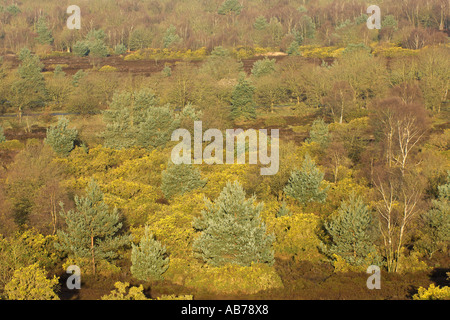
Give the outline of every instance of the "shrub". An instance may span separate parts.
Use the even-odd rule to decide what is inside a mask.
[[[154,239],[152,234],[149,234],[148,228],[146,228],[144,236],[142,237],[138,246],[132,244],[131,262],[132,260],[131,273],[136,279],[144,281],[161,280],[163,279],[162,274],[167,270],[169,262],[169,258],[165,257],[166,253],[165,249],[161,244],[161,243]]]
[[[8,299],[13,300],[59,300],[59,299],[54,290],[58,283],[58,279],[55,275],[53,279],[47,279],[45,269],[40,268],[38,263],[36,263],[27,267],[23,267],[16,270],[10,282],[5,285],[5,293]]]
[[[76,138],[78,134],[77,130],[68,128],[69,121],[65,118],[61,117],[56,125],[51,127],[47,129],[47,136],[45,141],[58,155],[63,156],[67,156],[74,147],[74,143]]]
[[[283,287],[281,279],[272,267],[265,264],[253,264],[249,266],[226,265],[221,267],[192,268],[190,272],[190,276],[186,278],[185,286],[189,288],[194,288],[202,291],[220,294],[253,294],[265,290]]]
[[[437,287],[433,284],[431,284],[428,289],[421,287],[418,289],[418,293],[413,296],[414,301],[415,300],[450,300],[450,287],[446,286],[441,288],[438,285]]]

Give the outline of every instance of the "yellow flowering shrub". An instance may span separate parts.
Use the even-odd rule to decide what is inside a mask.
[[[419,287],[418,292],[418,293],[413,296],[414,301],[415,300],[450,300],[450,287],[446,286],[445,286],[441,288],[438,286],[437,287],[433,284],[432,284],[427,288]]]
[[[11,280],[5,286],[4,293],[9,300],[60,300],[54,290],[58,283],[58,279],[55,275],[52,279],[47,279],[45,269],[41,268],[38,263],[36,263],[29,266],[20,268],[15,271]]]
[[[219,294],[254,294],[260,291],[277,288],[282,288],[283,284],[278,274],[276,273],[274,268],[265,264],[256,264],[247,267],[236,265],[228,265],[221,267],[214,267],[206,266],[198,268],[198,267],[190,269],[190,275],[185,280],[185,286],[189,288],[193,288],[201,291]]]

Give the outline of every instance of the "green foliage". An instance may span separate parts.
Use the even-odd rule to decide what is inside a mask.
[[[127,47],[123,44],[120,44],[116,45],[114,49],[114,53],[118,55],[122,55],[126,53],[127,51]]]
[[[168,48],[171,46],[176,44],[182,40],[176,32],[176,30],[175,26],[171,25],[166,31],[163,40],[163,46],[164,48]]]
[[[106,124],[106,129],[103,135],[105,139],[105,146],[119,149],[128,148],[134,146],[139,146],[151,149],[163,146],[169,141],[172,133],[179,125],[182,117],[176,114],[167,106],[160,107],[156,106],[157,98],[150,89],[143,89],[134,93],[126,92],[115,92],[109,109],[104,112],[103,118]]]
[[[58,230],[59,243],[55,244],[58,249],[66,251],[75,258],[90,259],[93,272],[95,275],[97,260],[111,260],[117,257],[119,248],[129,244],[130,236],[126,235],[122,235],[118,233],[122,227],[119,214],[117,209],[110,210],[103,199],[104,196],[99,187],[92,179],[86,189],[86,196],[82,197],[75,196],[75,202],[76,210],[71,210],[66,212],[62,209],[60,213],[67,225],[66,231]]]
[[[225,0],[225,2],[220,6],[218,10],[218,14],[223,15],[233,14],[238,15],[240,14],[243,7],[239,2],[238,0]]]
[[[103,30],[92,29],[86,36],[85,40],[81,40],[76,42],[73,48],[73,52],[77,55],[82,57],[90,55],[94,57],[104,57],[108,56],[109,51],[105,43],[105,38],[106,36]]]
[[[254,77],[261,77],[265,75],[269,75],[275,71],[275,64],[276,60],[272,59],[264,58],[264,59],[256,61],[253,66],[251,72]]]
[[[86,74],[83,70],[79,70],[73,75],[72,80],[72,84],[74,87],[78,87],[79,83],[79,82]]]
[[[282,205],[277,212],[276,215],[277,219],[279,217],[290,216],[291,214],[290,210],[287,207],[285,201],[283,201]]]
[[[301,56],[301,53],[299,49],[300,44],[297,41],[293,41],[288,48],[286,52],[291,56]]]
[[[0,126],[0,143],[4,142],[6,141],[6,137],[4,135],[4,131],[1,125]]]
[[[78,131],[75,129],[69,129],[69,120],[63,117],[61,117],[56,125],[52,126],[47,129],[47,135],[45,141],[45,143],[52,147],[53,150],[60,156],[66,156],[73,150],[74,146],[74,142],[78,135]]]
[[[330,238],[330,243],[325,251],[329,256],[338,255],[352,265],[361,265],[365,264],[370,265],[375,261],[367,261],[368,255],[374,257],[376,252],[374,241],[373,225],[372,218],[367,205],[363,201],[361,197],[356,197],[353,193],[347,201],[342,202],[340,207],[336,215],[331,217],[330,221],[325,222],[324,226],[326,231]]]
[[[260,16],[256,18],[254,23],[253,26],[256,30],[264,30],[268,25],[268,23],[265,17],[264,16]]]
[[[53,38],[51,31],[49,30],[46,22],[46,18],[43,16],[40,16],[36,25],[36,31],[38,35],[37,39],[40,44],[52,44],[54,39]]]
[[[328,146],[330,141],[330,137],[328,125],[325,123],[323,119],[316,119],[313,123],[310,132],[310,138],[306,141],[309,143],[315,142],[316,143],[322,148],[320,149],[326,149]]]
[[[55,275],[52,279],[47,279],[45,269],[40,268],[38,262],[29,266],[20,268],[15,271],[11,281],[6,284],[4,292],[8,300],[59,300],[59,298],[55,292],[55,288],[58,284],[58,279]]]
[[[85,41],[77,41],[73,47],[73,53],[78,56],[83,57],[89,55],[90,50],[89,47],[89,43],[88,43]]]
[[[46,90],[44,76],[40,73],[44,66],[40,61],[39,57],[35,55],[32,55],[28,49],[25,48],[21,50],[19,57],[21,63],[17,71],[18,79],[12,84],[11,91],[13,95],[11,99],[16,106],[18,107],[20,116],[24,108],[33,106],[33,105],[46,99],[47,92]]]
[[[450,240],[450,171],[447,178],[447,183],[438,187],[439,194],[438,198],[432,200],[432,209],[423,215],[423,221],[424,227],[422,239],[417,243],[417,247],[427,252],[431,257],[436,251],[441,250],[445,252],[448,250],[448,244]]]
[[[138,246],[132,244],[131,262],[132,260],[131,272],[134,277],[139,280],[145,281],[162,280],[164,272],[166,271],[169,265],[169,258],[165,257],[166,253],[166,249],[161,244],[161,243],[154,239],[153,235],[148,233],[150,232],[146,226],[144,236],[142,237]]]
[[[58,78],[65,77],[66,73],[64,72],[62,67],[61,65],[57,65],[54,70],[53,76],[55,77],[53,78]]]
[[[161,189],[165,197],[168,199],[172,198],[175,194],[183,194],[191,191],[198,188],[205,186],[206,180],[201,180],[201,175],[199,170],[191,165],[187,164],[182,164],[176,165],[169,162],[168,168],[162,172],[162,182]]]
[[[326,199],[329,186],[323,188],[323,181],[324,173],[319,170],[316,166],[315,163],[307,153],[300,169],[297,169],[292,172],[288,182],[284,189],[285,194],[291,197],[298,201],[302,204],[305,205],[311,202],[316,202],[323,203]]]
[[[242,117],[247,118],[255,118],[256,116],[255,105],[253,96],[254,94],[255,88],[251,85],[249,81],[245,79],[245,75],[241,74],[239,78],[238,82],[235,86],[232,93],[231,110],[231,114],[234,119]]]
[[[272,264],[274,260],[272,246],[274,239],[273,235],[266,235],[266,225],[261,221],[260,214],[263,204],[254,205],[255,198],[245,199],[245,192],[239,182],[230,183],[229,181],[217,199],[213,203],[206,201],[206,210],[202,211],[202,218],[195,219],[193,224],[195,229],[202,232],[200,236],[196,239],[193,245],[193,249],[197,256],[202,258],[207,263],[214,266],[221,266],[230,263],[245,266],[250,266],[252,262]]]

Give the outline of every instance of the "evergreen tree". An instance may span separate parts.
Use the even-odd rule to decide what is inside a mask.
[[[80,80],[85,76],[85,72],[83,70],[79,70],[73,75],[72,80],[72,84],[74,87],[78,87],[79,83]]]
[[[450,240],[450,172],[448,172],[447,183],[438,187],[439,194],[438,198],[432,200],[432,208],[428,212],[424,214],[423,219],[424,231],[422,240],[418,241],[417,246],[424,249],[428,253],[430,257],[440,249],[443,249],[449,246]]]
[[[54,39],[51,32],[48,28],[45,17],[41,16],[38,20],[38,21],[36,25],[36,31],[38,35],[37,39],[40,44],[52,44]]]
[[[315,142],[322,148],[320,149],[326,149],[330,141],[330,137],[328,125],[322,120],[324,119],[316,119],[313,123],[310,132],[310,138],[306,140],[308,143]]]
[[[315,163],[307,153],[300,169],[292,172],[288,182],[283,191],[289,196],[295,199],[304,205],[310,202],[319,202],[321,203],[325,201],[327,196],[328,187],[324,188],[322,187],[324,174],[316,167]]]
[[[61,65],[57,65],[55,68],[54,72],[53,74],[54,78],[63,78],[67,75],[66,74],[63,70]]]
[[[119,235],[118,233],[122,227],[119,214],[117,209],[110,210],[108,206],[103,199],[103,194],[97,184],[92,179],[86,189],[86,196],[82,197],[75,196],[75,200],[76,210],[71,210],[66,212],[62,209],[60,213],[67,225],[66,231],[58,230],[59,243],[55,244],[58,249],[66,251],[74,258],[85,259],[90,259],[94,275],[96,272],[96,266],[99,260],[111,260],[117,257],[118,250],[129,243],[131,239],[129,235]]]
[[[324,251],[331,256],[335,254],[341,257],[349,263],[353,265],[361,265],[374,262],[375,260],[370,261],[366,260],[372,255],[372,259],[376,259],[376,250],[374,244],[374,238],[372,218],[367,205],[363,201],[361,197],[356,197],[353,193],[347,201],[343,201],[336,215],[332,217],[330,221],[326,222],[324,226],[331,241],[329,245]]]
[[[195,219],[193,224],[194,228],[202,232],[200,236],[194,241],[193,248],[195,254],[209,264],[215,266],[221,266],[227,264],[236,264],[246,266],[250,266],[252,262],[273,264],[274,256],[272,245],[275,236],[266,234],[266,226],[261,220],[260,216],[263,206],[262,204],[255,205],[255,198],[246,199],[244,190],[238,182],[232,183],[228,182],[219,196],[214,203],[206,200],[206,209],[202,213],[202,218]]]
[[[105,139],[105,146],[118,149],[127,148],[138,145],[139,125],[147,120],[144,119],[148,116],[147,111],[150,108],[154,107],[157,102],[156,96],[151,91],[143,88],[142,90],[134,93],[126,92],[118,92],[114,93],[110,108],[104,112],[103,117],[106,124],[106,130],[103,134]]]
[[[293,56],[300,56],[301,54],[299,48],[300,45],[299,44],[297,41],[293,41],[290,45],[287,50],[288,55]]]
[[[225,0],[225,1],[218,10],[218,14],[223,15],[227,15],[231,14],[238,15],[240,14],[243,7],[239,2],[238,0]]]
[[[163,280],[162,274],[168,269],[169,263],[169,258],[166,257],[166,249],[161,244],[161,243],[154,239],[152,234],[149,234],[148,226],[147,228],[146,226],[144,235],[141,239],[139,245],[137,246],[133,244],[132,247],[131,259],[132,263],[131,270],[132,275],[137,279],[142,281]]]
[[[262,60],[259,60],[255,62],[251,71],[251,72],[254,77],[261,77],[265,75],[269,75],[275,71],[275,66],[276,60],[274,59],[268,59],[267,57]]]
[[[4,131],[1,125],[0,126],[0,143],[4,142],[5,140],[6,142],[6,137],[4,135]]]
[[[240,117],[251,118],[256,118],[256,113],[254,99],[253,95],[254,95],[255,88],[245,79],[245,75],[241,74],[239,78],[238,82],[234,88],[232,93],[231,110],[231,114],[234,120]]]
[[[11,99],[18,109],[19,113],[19,117],[21,120],[23,111],[26,107],[31,107],[34,103],[42,101],[46,99],[47,94],[44,77],[41,73],[44,66],[40,61],[39,57],[30,53],[29,49],[23,48],[19,54],[19,58],[21,62],[17,71],[18,78],[11,86],[12,95]]]
[[[168,200],[177,194],[183,194],[192,190],[202,187],[206,184],[206,180],[201,180],[201,176],[198,169],[189,164],[182,164],[176,165],[169,162],[168,168],[162,172],[162,183],[161,188],[164,195]]]
[[[175,26],[171,25],[166,31],[163,40],[163,44],[164,48],[168,48],[169,47],[172,45],[176,44],[181,41],[181,39],[176,32],[176,30]]]
[[[258,17],[257,17],[253,25],[253,26],[255,29],[260,31],[265,29],[268,25],[268,23],[265,17],[264,16],[260,16]]]
[[[279,209],[276,214],[276,217],[290,216],[291,214],[290,210],[287,207],[285,201],[283,201],[282,205]]]
[[[74,147],[74,143],[77,137],[78,133],[77,129],[68,129],[69,120],[63,117],[61,117],[56,125],[52,126],[47,129],[47,135],[45,141],[45,143],[52,147],[52,148],[58,155],[62,156],[66,156],[72,151]]]

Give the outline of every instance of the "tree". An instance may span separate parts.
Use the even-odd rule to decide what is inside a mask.
[[[268,59],[267,57],[262,60],[259,60],[255,62],[251,71],[252,75],[257,78],[262,76],[272,74],[275,70],[275,64],[276,60],[274,59]]]
[[[252,262],[273,264],[274,259],[272,245],[275,236],[266,234],[266,226],[261,220],[260,216],[263,206],[262,204],[255,205],[255,198],[245,199],[245,192],[240,184],[237,181],[233,183],[228,182],[217,199],[212,203],[206,200],[206,210],[202,210],[202,217],[194,220],[193,225],[195,229],[202,232],[200,236],[194,241],[193,248],[195,254],[209,264],[215,266],[220,266],[228,264],[236,264],[244,266],[250,266]]]
[[[255,105],[253,97],[255,88],[251,85],[249,81],[245,79],[245,74],[240,74],[238,82],[235,86],[232,93],[231,110],[231,114],[234,119],[241,117],[250,118],[255,118],[256,116]]]
[[[328,126],[324,121],[323,119],[316,119],[313,123],[309,135],[310,133],[310,138],[306,139],[308,143],[314,142],[318,144],[321,148],[322,149],[326,149],[330,141],[330,135],[329,131]]]
[[[144,281],[161,280],[163,279],[162,274],[168,269],[169,259],[166,255],[166,250],[159,241],[155,240],[152,234],[149,234],[149,230],[147,226],[138,246],[132,244],[131,262],[132,260],[131,273],[136,279]]]
[[[55,288],[58,284],[58,279],[55,275],[52,279],[47,279],[45,269],[39,268],[39,262],[26,267],[22,267],[16,270],[11,280],[5,286],[4,292],[8,299],[13,300],[59,300],[59,298],[55,292]]]
[[[297,169],[292,172],[288,182],[284,189],[285,194],[300,202],[301,204],[305,205],[310,202],[316,202],[323,203],[326,199],[329,186],[323,188],[323,181],[324,173],[319,170],[316,166],[315,163],[307,153],[300,169]]]
[[[326,231],[330,238],[330,242],[325,251],[328,255],[332,256],[335,254],[341,257],[349,263],[355,265],[372,264],[374,261],[368,261],[369,255],[373,260],[376,255],[376,249],[374,245],[374,227],[371,215],[368,207],[363,201],[361,197],[352,194],[348,201],[343,201],[336,215],[333,215],[330,220],[326,222],[324,226]]]
[[[41,16],[41,18],[40,16],[36,25],[36,31],[38,35],[37,39],[40,44],[52,44],[54,39],[51,32],[48,28],[45,17]]]
[[[5,140],[6,142],[6,139],[4,135],[4,131],[1,125],[0,126],[0,143],[4,142]]]
[[[206,180],[201,180],[201,175],[198,169],[188,164],[180,164],[176,165],[169,162],[168,168],[162,172],[162,180],[161,189],[165,197],[169,199],[178,194],[183,194],[192,190],[202,187],[206,184]]]
[[[52,126],[47,129],[47,136],[45,140],[45,143],[52,147],[55,152],[60,156],[66,156],[72,151],[74,147],[74,143],[78,135],[78,131],[75,129],[68,129],[69,120],[63,117],[61,117],[58,121],[57,125]]]
[[[419,211],[419,206],[423,189],[420,185],[420,176],[416,173],[404,175],[393,172],[387,172],[385,177],[378,177],[378,181],[375,182],[377,192],[379,196],[378,201],[374,204],[378,214],[379,230],[383,240],[384,259],[386,259],[387,269],[390,272],[397,272],[399,268],[404,242],[411,223]]]
[[[169,48],[169,47],[178,43],[182,40],[176,32],[176,30],[175,26],[171,25],[166,31],[163,40],[163,47],[165,48]]]
[[[103,194],[95,181],[91,180],[86,189],[86,196],[82,197],[75,196],[75,202],[76,210],[72,210],[65,212],[63,208],[60,213],[67,225],[66,231],[58,230],[58,236],[60,241],[56,246],[58,249],[66,251],[75,258],[90,259],[93,273],[95,275],[97,262],[103,259],[110,260],[115,258],[118,254],[118,249],[128,244],[131,238],[127,235],[122,235],[118,234],[122,226],[117,208],[110,210],[108,206],[103,199]]]
[[[256,81],[255,87],[255,94],[257,103],[262,105],[266,107],[269,111],[273,113],[275,104],[280,103],[285,96],[286,91],[284,86],[273,76],[263,76]]]
[[[424,233],[423,237],[418,243],[418,247],[423,247],[430,257],[437,251],[441,249],[444,252],[450,241],[450,172],[448,172],[447,183],[438,187],[439,193],[438,199],[432,199],[432,208],[422,216],[424,230],[423,228]]]
[[[46,90],[44,77],[41,73],[44,65],[40,61],[38,56],[32,55],[28,49],[25,48],[20,51],[19,58],[22,62],[17,71],[18,78],[12,85],[11,91],[12,95],[11,100],[17,106],[20,122],[22,118],[22,114],[24,109],[44,100],[45,100],[47,94]]]

